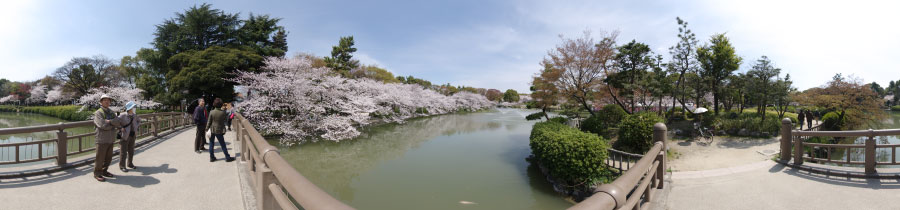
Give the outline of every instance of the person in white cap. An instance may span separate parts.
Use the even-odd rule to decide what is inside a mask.
[[[109,109],[112,98],[105,94],[100,97],[101,108],[94,112],[93,116],[93,120],[96,127],[96,149],[95,166],[93,171],[94,177],[97,181],[103,182],[106,181],[106,177],[113,177],[115,176],[107,171],[111,161],[113,152],[113,145],[115,141],[116,133],[122,124],[116,117],[116,113]]]
[[[140,119],[136,114],[136,105],[132,100],[125,105],[126,113],[121,113],[119,117],[124,124],[121,130],[120,152],[119,167],[122,172],[128,172],[127,168],[136,169],[133,163],[136,137],[139,131],[140,125]]]

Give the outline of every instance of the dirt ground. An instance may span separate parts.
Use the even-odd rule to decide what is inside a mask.
[[[715,137],[713,141],[709,144],[703,140],[671,140],[668,143],[671,153],[676,157],[669,160],[669,164],[672,171],[693,171],[715,169],[749,164],[771,159],[771,156],[762,155],[759,151],[766,153],[773,154],[779,152],[779,137],[774,137],[766,139],[743,137]]]
[[[701,139],[693,140],[678,140],[670,138],[668,143],[672,157],[669,161],[671,171],[695,171],[725,168],[755,163],[766,160],[770,160],[772,156],[780,151],[780,136],[765,138],[737,137],[724,136],[716,136],[711,143]],[[815,121],[813,125],[817,125],[821,122]]]

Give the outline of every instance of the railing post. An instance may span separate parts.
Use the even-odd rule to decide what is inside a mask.
[[[255,190],[257,196],[258,208],[263,210],[278,209],[282,209],[277,204],[272,192],[268,190],[268,186],[276,181],[274,174],[268,167],[263,165],[259,167],[257,171],[256,170],[257,176],[256,185],[254,186]]]
[[[667,134],[666,136],[667,130],[667,126],[663,123],[657,123],[654,125],[653,140],[655,142],[662,142],[662,148],[656,158],[659,163],[656,174],[656,182],[658,183],[657,188],[662,190],[664,187],[664,176],[666,168],[666,159],[667,147],[666,142]]]
[[[797,138],[794,142],[794,158],[793,156],[794,162],[792,162],[796,165],[802,165],[804,161],[803,158],[803,147],[802,145],[803,141],[801,138]],[[790,137],[793,138],[793,136]]]
[[[242,122],[241,118],[237,118],[235,119],[236,123],[233,124],[236,136],[237,141],[240,142],[241,154],[241,161],[247,161],[247,157],[250,153],[246,153],[247,149],[247,141],[245,141],[243,137],[242,127]]]
[[[157,115],[153,115],[151,120],[151,128],[152,134],[154,137],[158,137],[158,131],[159,127],[157,119]]]
[[[876,147],[876,143],[874,139],[874,132],[872,129],[868,129],[869,133],[868,137],[865,142],[865,172],[867,175],[876,173],[875,166],[876,168],[876,160],[875,155]]]
[[[62,166],[66,164],[67,162],[67,134],[64,130],[63,128],[59,128],[58,132],[57,133],[57,163],[56,161],[57,166]],[[62,126],[63,122],[60,122],[59,125]]]
[[[793,125],[791,120],[789,118],[785,118],[782,120],[781,133],[781,155],[780,160],[785,163],[791,160],[791,145],[792,133],[791,135]]]

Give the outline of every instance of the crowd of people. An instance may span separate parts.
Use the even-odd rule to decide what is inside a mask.
[[[93,121],[96,128],[96,153],[93,177],[98,181],[103,182],[115,176],[107,170],[112,162],[113,148],[117,138],[119,139],[120,151],[119,169],[124,173],[138,168],[133,164],[136,137],[140,130],[140,117],[137,113],[137,105],[134,101],[126,103],[123,112],[117,115],[110,107],[113,99],[107,95],[102,95],[100,99],[101,108],[94,112]],[[199,154],[205,149],[209,153],[210,163],[217,160],[214,153],[215,140],[217,139],[227,163],[235,160],[228,152],[224,139],[224,134],[231,129],[231,121],[235,115],[231,103],[223,103],[222,99],[216,97],[213,101],[211,111],[209,111],[203,99],[198,99],[198,105],[192,112],[192,118],[197,130],[194,145],[194,151]],[[209,149],[205,148],[208,139]]]

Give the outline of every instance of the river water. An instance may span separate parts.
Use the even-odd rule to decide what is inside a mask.
[[[64,120],[57,118],[39,114],[6,112],[0,112],[0,128],[6,128],[56,124],[60,122],[69,122]],[[49,131],[45,132],[39,132],[23,134],[5,135],[0,135],[0,144],[4,144],[56,139],[57,137],[56,131]],[[36,158],[38,155],[38,149],[37,145],[20,146],[19,158],[22,160]],[[15,160],[15,147],[0,147],[0,162],[11,161]],[[90,127],[80,127],[76,128],[65,129],[69,136],[92,132],[95,130]],[[55,144],[45,144],[42,153],[46,156],[51,156],[56,154]],[[94,137],[86,137],[84,144],[92,144]],[[7,167],[12,166],[22,166],[17,164],[12,165],[6,165]],[[2,164],[0,167],[4,167]]]
[[[388,124],[367,128],[360,137],[339,142],[321,141],[288,148],[280,148],[282,156],[311,181],[338,199],[352,206],[363,209],[563,209],[574,205],[553,190],[536,167],[530,165],[525,159],[531,152],[528,144],[530,131],[534,121],[526,121],[523,117],[536,111],[517,109],[500,109],[484,112],[442,115],[411,120],[403,124]]]

